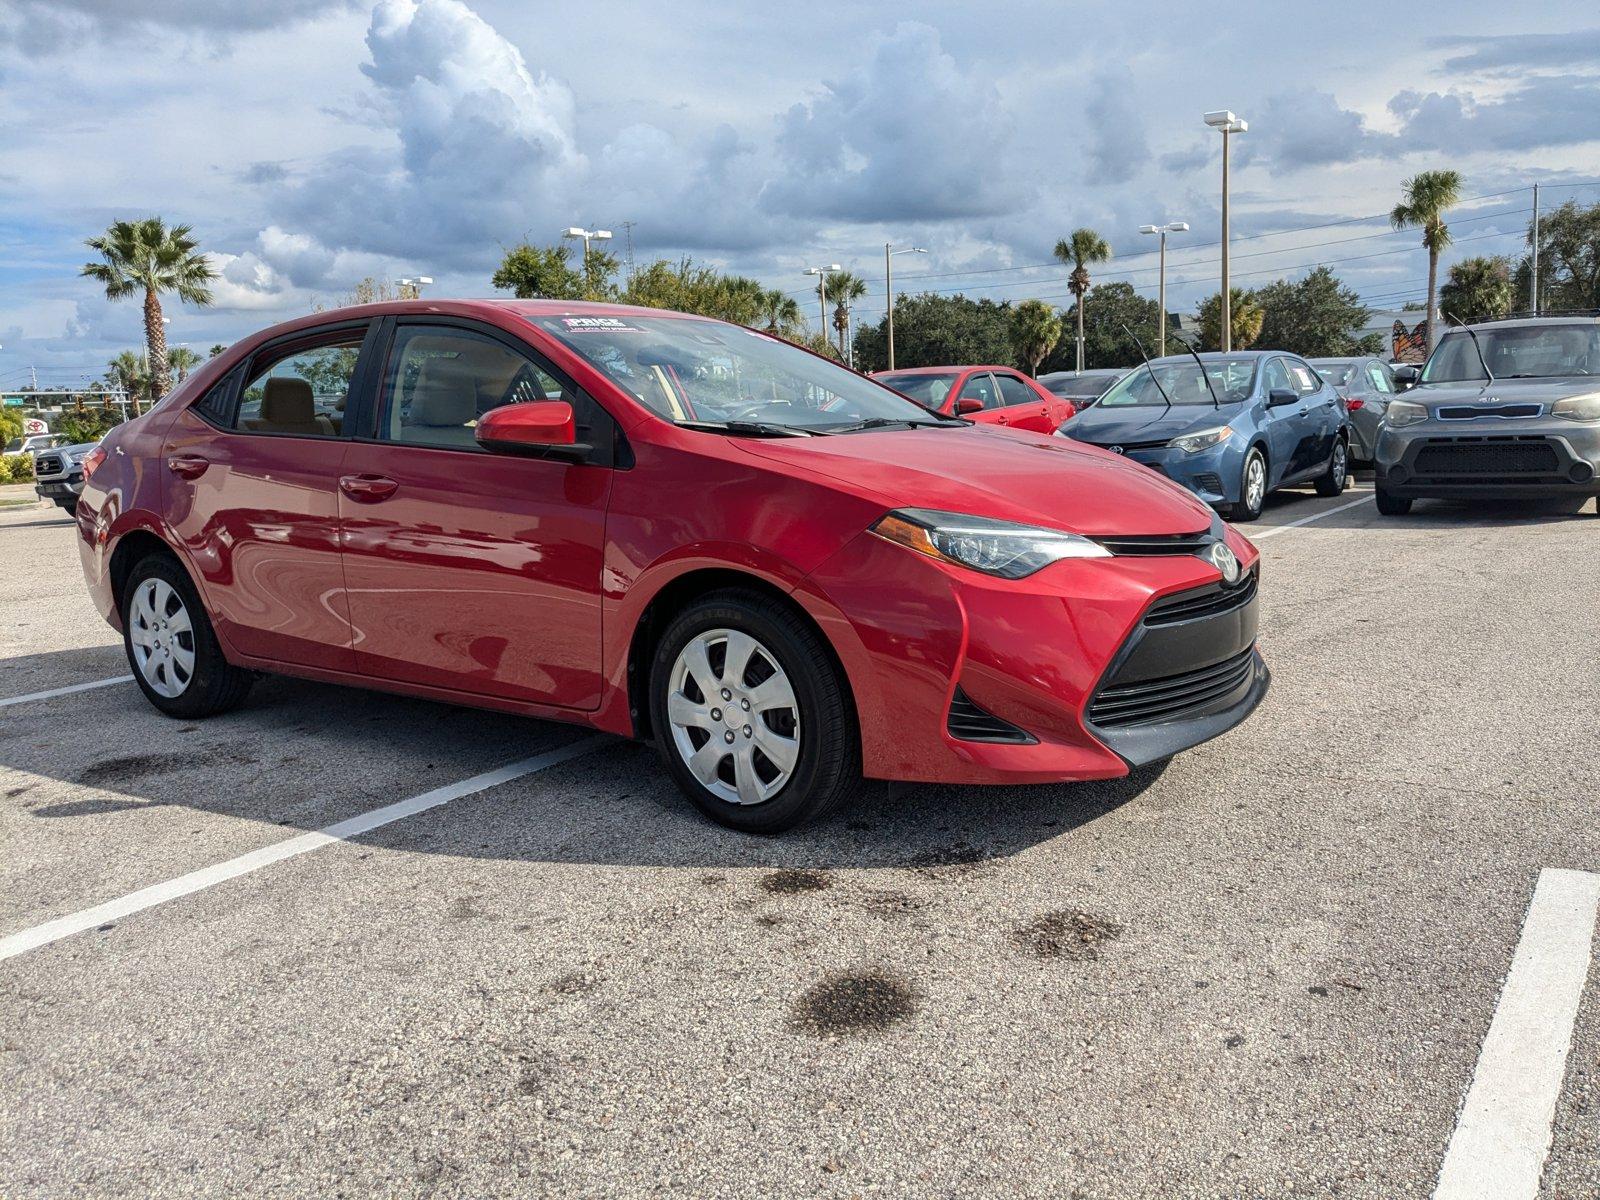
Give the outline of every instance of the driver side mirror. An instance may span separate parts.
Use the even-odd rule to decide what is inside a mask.
[[[1397,388],[1401,391],[1405,391],[1415,386],[1420,381],[1420,371],[1415,365],[1396,365],[1392,370],[1393,377]]]
[[[1274,388],[1269,391],[1268,398],[1268,407],[1273,408],[1292,404],[1297,402],[1300,398],[1299,393],[1291,389],[1281,388]]]
[[[591,451],[591,446],[577,442],[574,410],[569,402],[548,400],[509,404],[490,410],[479,419],[475,429],[476,442],[483,448],[496,453],[567,459],[582,459]]]
[[[984,407],[982,401],[975,398],[968,397],[957,400],[955,408],[957,415],[966,415],[983,411]]]

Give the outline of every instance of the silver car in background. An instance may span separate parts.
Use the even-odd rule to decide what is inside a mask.
[[[1403,388],[1392,367],[1382,359],[1374,357],[1330,357],[1308,359],[1310,363],[1347,403],[1351,431],[1350,454],[1352,468],[1370,469],[1374,458],[1379,425],[1387,405]]]

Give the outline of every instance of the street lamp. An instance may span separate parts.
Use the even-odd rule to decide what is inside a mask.
[[[583,245],[582,273],[586,290],[589,283],[590,244],[592,240],[610,240],[614,236],[610,230],[598,229],[587,229],[583,227],[574,226],[566,229],[562,235],[563,238],[581,240]]]
[[[885,249],[886,299],[887,309],[887,369],[893,371],[895,364],[892,277],[892,255],[900,253],[912,253],[925,254],[929,252],[924,248],[913,246],[896,248],[886,242]]]
[[[425,276],[405,277],[395,281],[401,292],[401,299],[420,299],[422,286],[433,284],[433,278]]]
[[[1165,246],[1167,234],[1190,231],[1187,222],[1170,222],[1163,225],[1146,225],[1139,227],[1140,234],[1154,234],[1159,236],[1158,303],[1159,307],[1158,342],[1158,357],[1165,357],[1167,311],[1165,295]]]
[[[830,272],[839,272],[842,268],[840,264],[835,263],[824,267],[814,267],[806,268],[803,273],[808,276],[818,276],[818,284],[820,324],[822,336],[826,339],[827,333],[826,298],[826,275]]]
[[[1221,225],[1221,327],[1220,348],[1225,353],[1231,351],[1231,298],[1229,272],[1229,156],[1230,134],[1247,132],[1249,123],[1229,110],[1206,112],[1203,118],[1206,125],[1221,132],[1223,136]]]

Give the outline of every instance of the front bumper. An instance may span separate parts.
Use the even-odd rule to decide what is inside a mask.
[[[1194,454],[1168,445],[1126,448],[1122,452],[1127,457],[1160,473],[1189,490],[1207,504],[1220,507],[1238,503],[1244,449],[1233,444],[1238,439],[1237,434],[1222,443]]]
[[[1255,599],[1218,613],[1148,623],[1165,605],[1222,591],[1218,570],[1196,555],[1120,556],[1058,563],[1023,581],[1005,581],[929,560],[869,534],[857,538],[805,580],[796,594],[829,633],[849,677],[860,723],[865,773],[872,778],[945,783],[1035,783],[1111,778],[1219,735],[1248,717],[1265,695],[1270,677],[1255,648]],[[1258,556],[1244,537],[1227,528],[1226,539],[1249,573]],[[1129,712],[1128,687],[1154,690]],[[1215,679],[1183,678],[1218,671]]]
[[[1494,497],[1523,498],[1600,495],[1600,426],[1550,418],[1523,420],[1484,418],[1468,422],[1431,419],[1396,430],[1386,426],[1380,430],[1375,461],[1376,482],[1387,492],[1400,497]]]
[[[68,475],[35,480],[35,492],[39,498],[58,502],[71,496],[74,500],[82,494],[85,482],[81,471]]]

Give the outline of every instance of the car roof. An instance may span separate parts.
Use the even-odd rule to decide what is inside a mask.
[[[874,376],[892,374],[897,376],[972,371],[998,371],[1016,373],[1016,368],[998,365],[975,364],[971,365],[927,366],[912,368],[897,368],[892,371],[886,369],[869,373]]]
[[[1300,357],[1292,352],[1280,350],[1241,350],[1225,352],[1213,351],[1199,352],[1199,357],[1204,361],[1214,361],[1228,359],[1240,359],[1244,360],[1259,359],[1280,354],[1286,354],[1292,357]],[[1181,362],[1193,363],[1195,355],[1183,354],[1181,355],[1168,355],[1150,361],[1154,363]]]
[[[1569,315],[1556,315],[1484,320],[1469,323],[1466,327],[1474,330],[1567,325],[1593,325],[1600,324],[1600,315],[1585,313],[1576,313]],[[1448,328],[1441,331],[1441,336],[1452,331]]]

